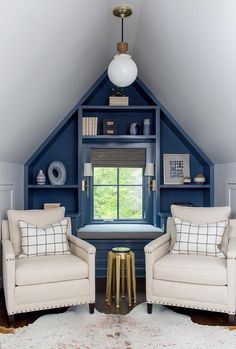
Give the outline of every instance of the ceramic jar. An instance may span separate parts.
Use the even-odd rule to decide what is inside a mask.
[[[36,183],[39,185],[45,185],[46,181],[46,177],[44,173],[43,174],[43,170],[40,170],[36,178]]]
[[[200,184],[205,184],[206,180],[206,178],[203,174],[199,174],[195,176],[194,179],[194,183],[197,184],[202,185]]]
[[[143,135],[150,135],[150,119],[144,119],[143,131]]]
[[[190,184],[191,184],[191,178],[186,176],[186,177],[183,178],[183,184],[187,184],[185,185]]]

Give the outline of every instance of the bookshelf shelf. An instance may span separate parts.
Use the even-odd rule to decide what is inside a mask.
[[[78,185],[39,185],[35,184],[37,185],[28,185],[28,189],[41,189],[39,190],[48,189],[78,189]]]
[[[149,105],[143,106],[134,105],[124,106],[117,106],[99,105],[84,105],[80,108],[82,108],[82,110],[97,110],[95,111],[104,110],[139,110],[143,111],[144,110],[155,110],[156,108],[156,106],[147,106]]]
[[[185,190],[192,189],[210,189],[211,186],[206,184],[207,185],[201,185],[195,184],[197,185],[192,184],[194,185],[160,185],[160,189],[187,189]]]
[[[117,142],[155,142],[156,138],[157,137],[153,135],[147,136],[139,135],[141,136],[123,135],[118,135],[110,136],[102,135],[99,135],[95,136],[82,136],[82,139],[83,143],[87,143],[92,142],[90,143],[99,142],[104,142],[108,143]]]

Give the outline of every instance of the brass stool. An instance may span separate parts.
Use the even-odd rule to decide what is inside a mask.
[[[125,287],[125,268],[126,270],[127,291],[128,297],[128,306],[132,306],[131,293],[133,296],[134,303],[136,303],[136,286],[135,263],[135,255],[129,248],[117,247],[112,249],[113,250],[108,252],[107,267],[107,273],[106,296],[106,301],[109,306],[111,302],[111,292],[113,289],[113,297],[116,292],[116,307],[119,307],[120,287],[120,270],[121,272],[121,294],[124,299]]]

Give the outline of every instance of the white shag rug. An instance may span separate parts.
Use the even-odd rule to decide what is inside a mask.
[[[205,326],[194,324],[188,316],[176,313],[160,305],[154,305],[152,315],[147,314],[146,309],[146,304],[141,304],[135,308],[127,315],[106,315],[95,311],[95,314],[90,315],[87,306],[81,306],[70,308],[66,313],[47,315],[43,316],[27,327],[21,328],[14,334],[0,335],[0,348],[5,349],[110,349],[166,349],[170,348],[177,349],[236,349],[236,331],[230,331],[225,327]]]

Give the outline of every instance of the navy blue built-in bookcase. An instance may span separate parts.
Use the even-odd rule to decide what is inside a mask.
[[[149,161],[155,162],[157,188],[152,201],[154,203],[152,217],[149,217],[149,222],[160,227],[160,212],[168,215],[172,202],[190,202],[195,206],[213,206],[213,166],[211,162],[201,150],[189,137],[142,82],[138,79],[130,86],[124,89],[124,93],[129,97],[129,106],[114,107],[109,105],[108,100],[113,87],[105,72],[65,118],[55,129],[46,140],[25,164],[25,209],[37,209],[42,208],[45,202],[59,202],[66,207],[66,212],[68,216],[72,217],[74,229],[90,222],[86,212],[88,211],[86,200],[83,196],[81,184],[83,163],[89,161],[87,148],[96,147],[147,147],[150,151]],[[192,178],[199,173],[203,173],[207,179],[206,185],[165,185],[163,178],[163,157],[164,153],[190,153],[190,172]],[[46,174],[49,164],[55,160],[62,161],[67,169],[67,177],[66,184],[62,186],[51,186],[48,181],[45,186],[36,185],[36,176],[41,168]],[[129,136],[129,127],[132,122],[142,123],[145,118],[151,119],[151,136]],[[83,116],[89,117],[98,116],[98,136],[82,136],[82,120]],[[103,136],[102,131],[103,119],[112,118],[117,121],[117,136]]]
[[[139,78],[130,86],[124,89],[125,95],[129,96],[129,106],[109,106],[109,97],[112,93],[113,86],[109,80],[105,72],[49,136],[46,140],[25,164],[24,203],[25,209],[42,209],[44,203],[57,202],[66,207],[66,214],[72,218],[73,230],[74,235],[78,228],[90,222],[90,203],[87,196],[82,190],[82,175],[84,162],[90,162],[89,156],[92,147],[143,147],[147,149],[147,162],[155,162],[155,172],[157,183],[156,192],[152,193],[151,201],[147,203],[149,210],[147,222],[157,226],[163,226],[163,219],[169,215],[171,204],[175,202],[190,202],[195,206],[213,206],[213,165],[207,157],[178,124],[175,120],[142,82]],[[190,157],[190,168],[191,178],[200,173],[206,175],[207,181],[205,185],[165,185],[163,178],[163,157],[164,153],[188,153]],[[46,174],[49,164],[55,160],[62,161],[67,170],[67,178],[64,186],[53,186],[48,182],[43,186],[36,185],[36,175],[42,169]],[[84,116],[89,117],[98,116],[98,136],[82,136],[82,120]],[[144,136],[140,135],[134,136],[129,135],[129,126],[134,122],[142,125],[145,118],[151,119],[151,136]],[[117,121],[117,134],[113,136],[104,136],[102,130],[103,119],[113,119]]]

